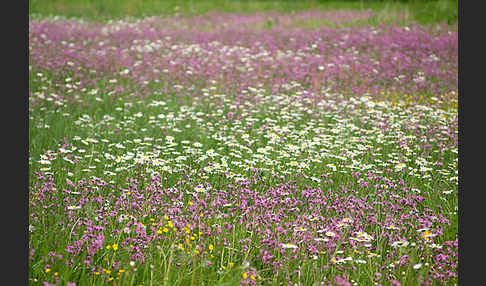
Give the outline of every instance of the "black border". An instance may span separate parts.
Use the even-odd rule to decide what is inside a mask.
[[[3,206],[2,210],[3,232],[3,259],[7,267],[3,268],[4,280],[16,282],[12,283],[5,282],[1,284],[28,285],[28,185],[29,180],[28,169],[29,136],[28,127],[28,98],[29,94],[28,77],[28,58],[29,0],[11,1],[3,5],[1,21],[2,32],[2,93],[2,141],[4,158],[3,163],[3,177],[9,180],[4,180],[1,189]]]

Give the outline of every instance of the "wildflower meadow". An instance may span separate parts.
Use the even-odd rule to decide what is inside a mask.
[[[248,13],[217,11],[190,15],[183,13],[97,20],[59,15],[29,17],[29,127],[28,278],[31,285],[426,285],[457,285],[458,243],[458,24],[441,21],[426,24],[395,18],[379,21],[381,13],[370,9],[305,9],[290,13],[278,11],[255,11]]]

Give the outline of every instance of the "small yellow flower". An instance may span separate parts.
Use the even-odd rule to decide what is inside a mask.
[[[245,271],[242,275],[243,278],[246,279],[248,278],[248,275]]]
[[[169,218],[169,217],[165,215],[162,217],[166,220],[170,219]]]
[[[113,244],[112,246],[114,251],[118,250],[118,244]]]
[[[255,280],[256,278],[256,277],[252,275],[251,274],[250,279]]]
[[[96,275],[100,275],[100,272],[97,271],[93,273]]]
[[[111,247],[112,246],[108,245],[107,244],[106,249],[111,249]]]
[[[214,248],[214,247],[211,243],[208,247],[211,252]]]
[[[50,268],[46,268],[45,271],[47,273],[48,273],[52,270]]]
[[[369,251],[367,251],[368,255],[368,257],[372,257],[379,256],[377,254]]]
[[[57,276],[58,276],[58,272],[55,272],[54,275]]]
[[[228,265],[229,267],[233,267],[234,265],[234,263],[233,262],[229,262]]]
[[[192,206],[194,204],[192,203],[194,202],[190,201],[188,202],[189,206]]]
[[[159,228],[159,230],[157,230],[157,234],[162,234],[162,232]]]
[[[164,228],[163,231],[165,233],[167,233],[169,230],[166,228]]]
[[[200,251],[197,249],[195,249],[194,252],[196,254],[200,254]]]

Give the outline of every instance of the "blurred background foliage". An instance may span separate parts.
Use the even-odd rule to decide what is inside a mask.
[[[266,11],[273,11],[285,13],[291,13],[306,10],[327,10],[338,9],[365,10],[369,9],[385,14],[406,14],[408,20],[426,24],[445,22],[452,24],[458,23],[458,0],[343,0],[339,1],[333,0],[188,0],[184,1],[178,0],[29,0],[29,18],[59,15],[67,17],[81,17],[88,20],[104,21],[110,19],[118,19],[128,17],[141,17],[159,15],[172,15],[177,13],[187,15],[199,15],[214,11],[229,13],[250,13]]]

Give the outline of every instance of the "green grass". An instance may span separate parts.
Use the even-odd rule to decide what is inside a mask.
[[[91,264],[104,269],[101,273],[83,265],[84,251],[78,256],[66,253],[66,246],[80,239],[86,229],[83,219],[95,221],[101,206],[93,199],[99,196],[113,203],[125,196],[128,180],[133,179],[138,185],[137,195],[143,197],[141,209],[129,213],[148,226],[153,220],[166,222],[162,212],[151,212],[150,172],[150,167],[161,173],[163,188],[175,187],[190,192],[198,183],[209,182],[215,190],[224,190],[234,179],[216,171],[208,176],[202,171],[207,162],[198,162],[184,152],[182,140],[202,143],[204,152],[210,148],[236,162],[235,149],[213,136],[220,134],[228,139],[233,135],[241,146],[247,146],[243,133],[254,143],[250,148],[255,153],[257,147],[269,145],[264,126],[266,119],[274,120],[270,127],[293,125],[288,136],[280,135],[284,141],[275,145],[269,157],[284,166],[285,181],[295,181],[295,198],[303,200],[302,190],[310,187],[326,190],[326,204],[331,205],[334,199],[344,199],[350,195],[349,191],[370,203],[392,201],[397,197],[408,197],[399,191],[379,197],[374,186],[362,187],[348,166],[351,159],[340,159],[345,151],[356,151],[365,144],[372,146],[358,157],[362,164],[377,164],[371,171],[379,171],[395,184],[403,178],[407,188],[420,189],[425,199],[416,207],[419,213],[428,207],[437,213],[439,205],[451,225],[444,226],[443,234],[434,241],[440,243],[457,237],[457,190],[446,196],[440,191],[444,189],[456,190],[457,153],[455,145],[440,154],[432,153],[426,158],[430,162],[443,161],[444,167],[433,165],[430,175],[382,171],[394,166],[398,157],[406,158],[410,168],[420,168],[414,161],[422,157],[418,135],[410,145],[414,152],[408,153],[399,146],[402,139],[416,134],[407,128],[412,118],[428,128],[453,125],[457,108],[449,106],[426,113],[414,109],[414,105],[427,103],[428,97],[391,95],[386,98],[390,104],[372,114],[364,105],[356,110],[320,110],[318,118],[312,117],[314,105],[303,112],[299,106],[274,105],[268,92],[261,95],[268,101],[242,110],[254,112],[244,117],[243,122],[258,119],[252,126],[226,121],[224,116],[237,94],[228,93],[224,99],[218,98],[218,82],[208,96],[196,101],[189,95],[174,96],[175,89],[163,94],[155,92],[163,83],[153,85],[154,93],[143,99],[124,94],[114,97],[102,92],[94,95],[89,92],[96,88],[102,90],[108,83],[104,78],[80,94],[79,103],[72,102],[56,107],[50,94],[60,92],[51,83],[65,83],[63,78],[56,78],[50,70],[34,69],[29,74],[29,88],[33,95],[30,101],[40,96],[37,92],[46,92],[39,104],[29,106],[29,153],[30,159],[29,224],[36,227],[30,234],[29,246],[35,253],[29,263],[29,277],[31,284],[60,279],[59,286],[73,280],[82,285],[237,285],[248,270],[244,261],[249,261],[263,279],[263,285],[287,284],[286,277],[294,284],[309,285],[344,273],[334,267],[322,269],[336,253],[320,253],[317,259],[302,259],[304,252],[297,252],[297,258],[288,260],[289,271],[274,275],[258,258],[258,248],[264,248],[260,239],[238,222],[239,211],[232,217],[220,218],[213,214],[200,219],[207,225],[228,223],[234,226],[231,231],[217,236],[197,236],[209,254],[196,258],[190,245],[183,251],[174,248],[175,237],[184,231],[171,229],[163,240],[155,241],[142,250],[146,256],[145,263],[131,263],[129,249],[120,246],[116,251],[112,246],[133,234],[120,233],[113,235],[114,231],[123,229],[126,224],[111,216],[103,233],[106,239]],[[30,13],[37,15],[62,15],[97,20],[130,16],[136,17],[175,13],[174,6],[179,5],[179,12],[188,14],[203,13],[216,9],[226,12],[249,12],[275,10],[287,13],[305,9],[373,9],[379,12],[373,21],[389,21],[393,19],[431,23],[445,20],[453,6],[450,1],[401,3],[396,2],[234,1],[164,1],[40,1],[31,1]],[[380,234],[384,230],[375,224],[368,224],[364,230],[378,238],[373,242],[378,256],[367,257],[366,249],[360,247],[358,255],[340,241],[338,249],[346,250],[342,255],[367,259],[367,264],[351,263],[356,269],[346,268],[345,275],[362,285],[371,285],[375,282],[390,286],[389,278],[375,279],[375,274],[394,261],[386,257],[387,251],[394,251]],[[105,154],[122,155],[129,151],[151,152],[156,144],[166,145],[166,127],[179,145],[161,151],[162,159],[174,159],[179,151],[188,157],[184,163],[193,172],[188,175],[175,169],[173,160],[169,164],[174,172],[147,165],[124,162],[120,165],[129,167],[111,176],[103,172],[117,167]],[[314,177],[326,172],[334,182],[315,182],[298,175],[297,170],[289,165],[291,160],[313,159],[320,151],[306,151],[291,158],[278,157],[288,143],[298,145],[309,142],[319,136],[316,126],[321,127],[329,137],[330,146],[322,145],[329,156],[314,163],[306,174]],[[392,272],[403,285],[416,285],[419,276],[426,276],[426,265],[417,271],[411,268],[417,263],[434,265],[432,249],[422,250],[411,247],[397,250],[402,255],[410,255],[410,264],[396,267]],[[59,151],[64,139],[73,144],[69,149],[81,159],[78,164],[70,164],[59,156],[49,165],[55,188],[34,174],[46,165],[40,165],[39,158],[48,150]],[[89,201],[73,218],[66,215],[66,206],[77,204],[75,195],[63,191],[72,190],[66,179],[78,183],[94,176],[112,182],[105,186],[82,185]],[[261,179],[247,187],[261,195],[278,186],[281,180],[272,177],[270,171],[261,171]],[[150,117],[158,118],[160,114],[183,114],[182,105],[191,106],[194,114],[201,113],[202,122],[189,118],[169,123],[161,120],[151,123]],[[365,133],[377,126],[380,113],[390,117],[392,129],[381,138],[379,132]],[[186,193],[179,201],[183,206],[180,217],[190,216],[189,206],[193,199]],[[415,226],[407,226],[404,235],[412,242],[422,243]],[[62,259],[45,262],[50,251],[74,258],[70,267]],[[250,178],[254,175],[248,168],[231,166],[231,172]],[[316,19],[295,24],[305,27],[314,28],[328,23]],[[388,211],[385,204],[377,214],[377,221],[383,222]],[[250,247],[246,251],[238,240],[250,238]],[[324,214],[335,219],[344,215],[336,211],[330,211]],[[155,108],[148,105],[154,101],[165,101],[166,105]],[[154,138],[150,147],[142,144],[146,137]],[[110,145],[121,142],[127,149],[120,150]],[[287,219],[290,223],[299,213],[288,213]],[[86,138],[96,138],[98,143],[82,143]],[[133,84],[118,77],[120,85],[129,86]],[[90,115],[91,121],[80,121],[81,116]],[[252,154],[242,153],[242,159],[252,159]],[[337,165],[337,171],[330,171],[328,163]],[[289,254],[277,252],[279,258],[289,258]],[[364,116],[372,117],[369,123],[361,123]],[[43,192],[46,197],[37,201],[38,192]],[[172,204],[171,198],[162,198],[163,203]],[[302,276],[292,273],[299,266]],[[342,186],[349,188],[347,194],[340,191]],[[358,130],[342,123],[347,120]],[[126,202],[138,200],[127,195]],[[445,285],[455,285],[456,281],[451,279]],[[119,267],[113,267],[113,260],[119,261]],[[222,238],[227,239],[229,245],[223,245]],[[214,244],[214,250],[209,250],[208,244]],[[404,213],[412,209],[404,205]],[[111,116],[112,120],[104,120],[105,115]],[[363,173],[359,179],[368,180]],[[444,122],[437,120],[443,114]],[[279,242],[285,241],[286,237],[280,237]],[[433,151],[439,142],[434,141]],[[367,142],[357,144],[362,138]]]
[[[423,24],[428,24],[442,22],[456,23],[458,15],[457,1],[451,0],[422,1],[321,1],[301,0],[297,1],[251,0],[203,0],[199,1],[193,0],[184,1],[170,0],[161,1],[155,0],[105,0],[101,1],[93,0],[29,0],[29,15],[34,16],[43,16],[60,15],[68,17],[74,17],[100,21],[130,17],[141,17],[157,15],[171,15],[178,13],[187,15],[204,14],[214,10],[229,13],[251,13],[265,11],[276,11],[286,13],[291,13],[304,10],[315,9],[321,10],[344,9],[358,10],[369,9],[380,12],[380,15],[390,15],[402,18],[406,21],[416,21]]]
[[[126,272],[119,275],[113,273],[89,274],[89,270],[81,264],[82,257],[77,258],[75,266],[71,268],[61,263],[51,263],[52,273],[45,273],[43,261],[33,258],[39,262],[30,266],[31,279],[53,281],[53,272],[58,272],[64,281],[78,281],[78,285],[106,285],[108,277],[119,277],[115,285],[200,285],[237,285],[246,269],[242,266],[246,256],[251,262],[258,252],[259,238],[252,238],[253,247],[246,253],[231,253],[231,259],[227,249],[217,241],[210,240],[215,246],[213,265],[228,265],[228,261],[236,264],[219,275],[213,267],[204,266],[204,259],[195,259],[171,248],[171,239],[153,243],[145,252],[151,254],[144,264],[137,264],[131,267],[127,249],[116,250],[103,249],[95,257],[96,265],[111,269],[111,261],[116,257]],[[64,137],[71,139],[75,136],[97,138],[106,138],[111,142],[120,142],[146,137],[161,138],[160,129],[147,123],[146,118],[162,113],[177,112],[180,108],[180,98],[155,94],[151,97],[144,99],[143,103],[136,99],[120,97],[111,104],[99,102],[92,97],[85,97],[84,102],[91,106],[81,109],[71,106],[55,109],[49,101],[31,110],[30,146],[31,156],[36,160],[45,149],[56,150]],[[47,233],[62,232],[56,222],[62,222],[64,203],[58,203],[58,198],[54,195],[51,200],[57,206],[45,211],[43,222],[35,224],[39,227],[31,236],[30,248],[36,249],[37,257],[44,255],[51,250],[51,242],[55,240],[58,249],[63,250],[71,241],[67,236],[59,239],[42,234],[49,229]],[[59,160],[52,165],[57,188],[66,187],[66,178],[76,182],[89,175],[103,178],[104,162],[95,163],[90,159],[85,159],[72,170],[74,176],[70,177],[66,175],[70,166]],[[340,273],[334,268],[328,271],[316,270],[333,256],[330,254],[322,254],[317,261],[307,261],[301,264],[301,271],[306,274],[299,278],[290,274],[294,283],[299,282],[308,285],[325,277],[330,278]],[[360,196],[367,197],[369,201],[381,200],[374,193],[373,188],[361,188],[349,173],[334,172],[331,177],[334,181],[332,185],[318,184],[323,188],[336,188],[350,181],[350,187],[358,190]],[[377,256],[364,265],[355,264],[358,268],[348,276],[363,285],[369,282],[381,266],[391,263]],[[93,128],[102,118],[102,114],[109,114],[115,117],[114,122],[122,122],[139,112],[144,112],[144,117],[130,123],[125,127],[126,135],[121,137],[116,135],[112,128]],[[188,140],[200,142],[207,148],[217,148],[221,145],[209,136],[206,130],[191,129],[176,136],[177,142]],[[411,269],[411,265],[420,262],[421,253],[407,252],[413,262],[407,267],[397,267],[396,273],[406,273],[402,279],[402,285],[413,285],[418,277],[415,270]],[[443,202],[440,195],[426,192],[426,200],[420,208],[441,205],[451,213],[458,200],[453,199]],[[175,186],[189,189],[188,184],[200,182],[201,178],[197,177],[183,183],[182,175],[176,172],[171,174],[165,173],[164,187]],[[423,190],[443,188],[443,180],[434,172],[435,181],[428,185],[424,184],[424,180],[404,177],[409,185]],[[401,153],[393,142],[379,143],[371,139],[370,143],[375,151],[381,149],[381,158],[385,160],[387,155]],[[85,147],[86,153],[101,158],[105,152],[113,152],[104,143]],[[124,186],[126,177],[133,178],[138,176],[136,167],[119,173],[114,180],[115,186]],[[276,276],[259,268],[259,273],[269,285],[279,285],[286,273]],[[268,111],[269,105],[263,105],[253,117],[262,119],[267,118],[279,119],[278,113]],[[346,148],[350,147],[349,138],[359,138],[360,135],[348,130],[342,130],[335,139],[344,140]],[[452,225],[444,230],[443,240],[454,240],[456,233],[454,215],[450,215]],[[261,123],[248,130],[250,137],[258,142],[258,147],[267,140],[258,132]],[[321,116],[320,120],[324,120],[326,129],[336,128],[338,123],[332,112]],[[216,99],[209,98],[196,104],[194,112],[210,113],[211,109],[206,108]],[[248,236],[246,230],[231,218],[227,222],[237,225],[232,234],[237,240]],[[230,180],[213,174],[208,181],[217,189],[226,185]],[[264,175],[266,183],[250,187],[263,193],[275,184],[269,175]],[[165,100],[167,109],[147,109],[145,105],[153,100]],[[330,159],[318,165],[310,173],[326,170],[326,164],[332,162],[339,166],[343,163],[335,159]],[[108,188],[93,194],[112,199],[121,195],[120,191],[115,189],[111,198],[107,194],[113,190]],[[294,180],[300,188],[305,188],[309,182],[292,173],[287,179]],[[114,237],[107,236],[103,246],[115,244],[124,238],[124,233]],[[83,114],[89,114],[93,122],[77,125],[72,123]],[[384,257],[387,249],[387,241],[377,241],[377,247],[381,252],[377,253]],[[292,123],[304,126],[312,118],[307,114]],[[93,217],[95,213],[95,206],[84,206],[85,217]],[[204,217],[204,221],[208,225],[225,221],[212,217]],[[123,228],[123,224],[113,221],[107,232]],[[133,105],[121,113],[115,108],[123,105],[129,102]],[[82,169],[87,168],[92,165],[97,165],[97,170],[90,173],[83,173]],[[38,81],[33,81],[32,90],[37,90],[44,85]],[[222,126],[217,117],[209,121],[217,127]],[[234,241],[230,248],[241,249],[241,245]],[[170,261],[176,261],[182,265],[176,270]],[[364,230],[369,233],[376,233],[379,229],[370,228]],[[456,156],[450,156],[444,163],[454,162]],[[43,124],[51,125],[48,129],[34,127]],[[189,120],[175,126],[181,129]],[[394,180],[400,180],[400,175],[388,177]],[[186,206],[190,199],[186,196],[183,201]],[[423,263],[434,263],[428,257]],[[145,219],[145,224],[150,224],[149,215]],[[221,155],[231,151],[222,149]],[[332,153],[339,154],[339,149],[334,149]],[[409,156],[412,163],[417,157]],[[191,98],[183,98],[188,104]],[[426,123],[433,125],[438,123],[431,121]],[[35,161],[32,169],[38,169]],[[191,166],[197,169],[203,168],[196,165]],[[232,237],[227,234],[226,238],[231,241]],[[33,71],[31,79],[37,77]],[[41,182],[33,178],[32,183]],[[138,183],[149,183],[142,179]],[[299,264],[297,259],[291,266]],[[195,262],[195,268],[188,263]],[[70,116],[61,115],[67,112]],[[291,112],[298,112],[292,108]],[[147,131],[140,131],[145,127]],[[312,133],[305,136],[312,137]],[[339,214],[328,213],[333,216]]]

